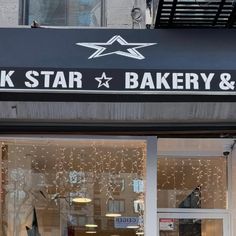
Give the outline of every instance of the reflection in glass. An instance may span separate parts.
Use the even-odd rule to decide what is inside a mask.
[[[100,26],[101,22],[101,0],[29,0],[29,11],[28,24],[30,24],[35,20],[42,25],[63,26]]]
[[[138,192],[133,191],[135,179],[144,182],[146,151],[146,141],[135,141],[127,140],[123,141],[107,140],[37,140],[9,140],[1,143],[1,193],[0,236],[25,236],[36,228],[41,236],[84,236],[90,234],[101,236],[119,235],[124,236],[135,236],[137,230],[144,231],[144,207],[134,207],[134,201],[144,202],[144,193],[140,187]],[[118,215],[114,216],[105,216],[109,213]]]

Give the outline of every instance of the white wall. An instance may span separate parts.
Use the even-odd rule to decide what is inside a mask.
[[[144,27],[145,17],[145,12],[144,10],[146,6],[146,1],[144,0],[107,0],[107,26],[110,28],[132,28],[132,23],[131,12],[133,8],[134,7],[138,7],[142,9],[143,19],[141,26]],[[138,24],[137,26],[136,24],[134,28],[138,28]]]
[[[0,27],[13,27],[18,25],[19,13],[19,0],[0,0]]]

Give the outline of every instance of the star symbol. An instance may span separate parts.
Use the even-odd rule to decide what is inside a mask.
[[[156,43],[129,43],[119,35],[115,35],[109,40],[105,43],[76,43],[76,45],[82,46],[90,48],[96,49],[96,52],[91,55],[88,59],[89,59],[106,56],[110,55],[115,54],[140,60],[145,59],[145,58],[141,53],[137,51],[137,49],[154,45],[158,44]],[[109,51],[109,47],[116,46],[117,46],[118,43],[119,48],[115,49],[116,50]]]
[[[96,80],[99,82],[98,87],[99,88],[103,86],[106,86],[104,87],[109,88],[109,82],[112,78],[111,77],[107,77],[105,73],[104,71],[101,77],[95,77],[95,81]]]

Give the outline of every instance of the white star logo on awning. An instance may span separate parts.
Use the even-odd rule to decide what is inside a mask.
[[[88,59],[96,58],[110,55],[115,54],[131,58],[141,60],[146,58],[139,52],[136,50],[138,49],[154,45],[158,44],[156,43],[129,43],[119,35],[116,35],[113,37],[105,43],[84,43],[86,42],[80,43],[76,43],[76,45],[82,46],[90,48],[96,49],[96,52],[91,55]],[[120,45],[120,49],[116,50],[109,51],[109,46],[113,46],[117,43],[119,47]]]
[[[109,82],[112,78],[111,77],[107,77],[105,72],[104,71],[101,77],[95,77],[95,81],[96,80],[99,82],[98,87],[99,88],[103,86],[106,86],[104,87],[109,88]]]

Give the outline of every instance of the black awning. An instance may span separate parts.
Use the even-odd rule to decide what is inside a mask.
[[[105,29],[19,29],[6,29],[0,29],[0,100],[51,100],[106,101],[179,101],[188,99],[188,101],[225,100],[235,100],[236,62],[236,31],[227,29],[221,30],[186,30],[182,29],[164,30],[127,30]]]

